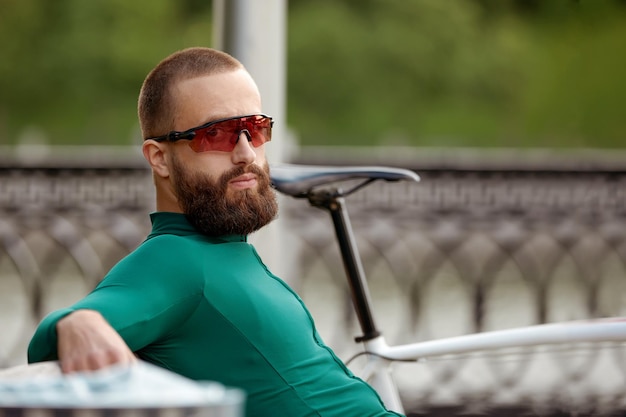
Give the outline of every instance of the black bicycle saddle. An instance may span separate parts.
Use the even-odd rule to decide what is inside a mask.
[[[273,187],[280,192],[293,197],[304,197],[315,188],[331,183],[349,180],[362,179],[369,181],[379,180],[392,181],[408,180],[417,182],[421,179],[416,173],[407,169],[377,166],[357,166],[343,167],[288,164],[272,165],[270,172]]]

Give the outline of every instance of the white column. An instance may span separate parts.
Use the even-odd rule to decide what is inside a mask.
[[[213,47],[225,51],[237,58],[248,70],[258,85],[263,103],[263,111],[275,119],[272,142],[265,147],[269,162],[275,164],[285,161],[287,148],[286,109],[286,24],[287,0],[213,0],[214,22]],[[293,253],[289,253],[285,233],[281,233],[284,227],[280,218],[251,236],[250,240],[254,243],[267,265],[278,275],[287,280],[291,280],[292,271]]]

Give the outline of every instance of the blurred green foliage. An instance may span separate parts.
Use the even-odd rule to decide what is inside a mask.
[[[470,0],[460,1],[424,0],[290,0],[288,18],[288,123],[304,145],[373,145],[618,148],[626,147],[626,127],[623,102],[626,95],[626,4],[616,0]],[[140,142],[136,119],[136,99],[143,77],[159,60],[175,50],[196,45],[211,46],[212,22],[210,0],[53,0],[0,0],[0,144],[42,138],[54,144],[127,144]]]

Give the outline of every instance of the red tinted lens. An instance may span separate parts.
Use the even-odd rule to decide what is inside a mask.
[[[271,140],[272,132],[272,122],[271,118],[262,116],[253,116],[248,118],[245,123],[247,124],[247,129],[251,136],[251,141],[254,147],[258,147]]]
[[[251,142],[254,147],[258,147],[270,140],[272,124],[271,118],[258,115],[241,118],[230,119],[210,124],[206,127],[195,130],[196,135],[190,143],[190,147],[196,152],[218,151],[227,152],[231,152],[234,148],[242,132],[247,130]]]

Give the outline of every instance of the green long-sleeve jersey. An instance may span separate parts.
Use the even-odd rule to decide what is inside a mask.
[[[116,265],[92,292],[69,308],[56,311],[48,315],[39,326],[29,345],[28,360],[34,362],[57,359],[56,322],[76,309],[98,310],[140,358],[192,379],[217,381],[229,386],[241,388],[246,392],[246,415],[255,417],[274,416],[327,416],[356,417],[397,415],[386,410],[375,391],[367,384],[352,374],[321,339],[315,328],[313,319],[301,300],[288,285],[269,271],[245,236],[233,235],[216,238],[203,235],[196,231],[183,214],[159,212],[151,214],[152,232],[140,246]]]

